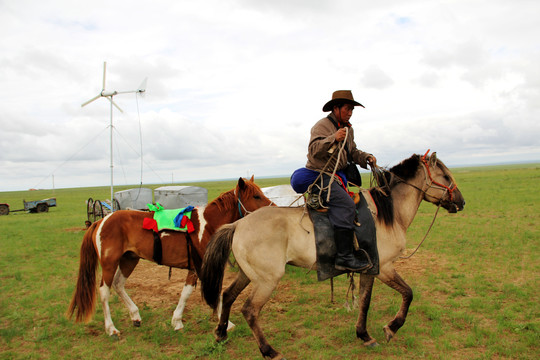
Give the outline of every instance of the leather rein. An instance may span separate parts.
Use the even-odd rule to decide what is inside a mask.
[[[426,233],[421,241],[417,246],[412,253],[407,256],[400,256],[400,259],[408,259],[414,255],[423,243],[427,237],[435,221],[442,203],[442,200],[446,193],[448,193],[451,202],[453,199],[453,191],[457,188],[457,184],[453,184],[451,181],[449,186],[440,183],[434,180],[431,173],[430,168],[427,157],[431,149],[428,149],[426,153],[421,157],[421,163],[423,166],[425,177],[425,183],[429,186],[425,190],[400,178],[392,173],[392,175],[396,178],[398,182],[401,182],[414,188],[426,195],[428,190],[431,188],[443,189],[444,191],[441,197],[438,199],[437,208],[431,223]],[[374,172],[375,178],[379,180],[379,176],[375,173],[376,169],[372,169]],[[386,180],[385,176],[382,178]],[[388,184],[385,185],[389,188]]]
[[[450,194],[449,195],[450,201],[453,201],[453,191],[457,188],[457,184],[453,184],[452,180],[448,186],[440,183],[434,180],[432,176],[427,156],[430,150],[429,150],[422,156],[421,161],[423,168],[425,176],[425,183],[428,187],[425,190],[402,179],[395,174],[391,173],[393,177],[395,177],[397,181],[410,186],[418,190],[426,196],[428,190],[432,188],[444,190],[443,194],[438,200],[437,204],[440,205],[446,193]],[[375,177],[379,180],[379,175]],[[389,189],[388,183],[386,185]]]

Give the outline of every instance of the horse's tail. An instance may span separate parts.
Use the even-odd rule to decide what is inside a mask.
[[[71,318],[76,310],[76,322],[86,321],[87,323],[91,318],[95,310],[96,296],[96,270],[98,263],[98,255],[93,243],[93,235],[98,223],[93,223],[84,235],[80,251],[80,261],[78,278],[75,291],[67,313],[68,317]]]
[[[200,274],[201,286],[201,292],[207,304],[215,310],[217,308],[221,291],[225,268],[230,253],[233,238],[236,227],[235,223],[222,226],[213,236],[206,249]]]

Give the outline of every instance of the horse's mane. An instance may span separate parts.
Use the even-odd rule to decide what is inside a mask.
[[[237,206],[237,198],[235,192],[236,188],[223,193],[222,193],[215,199],[208,204],[208,207],[212,206],[216,206],[220,212],[221,211],[233,208]],[[256,188],[252,182],[244,179],[244,183],[246,187],[243,192],[242,195],[246,198],[253,196],[256,192]]]
[[[404,160],[388,170],[382,170],[382,179],[378,179],[381,186],[372,188],[369,190],[378,210],[378,218],[385,224],[389,226],[393,224],[394,220],[394,207],[393,200],[391,196],[391,190],[397,183],[408,180],[414,177],[420,164],[421,155],[414,154],[409,158]]]

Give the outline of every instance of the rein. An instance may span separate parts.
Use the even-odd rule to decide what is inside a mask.
[[[439,211],[444,195],[448,192],[451,202],[453,199],[453,192],[457,187],[458,185],[450,183],[450,187],[435,181],[432,177],[427,158],[427,156],[430,150],[428,150],[421,159],[421,162],[423,166],[425,177],[425,182],[428,187],[426,190],[424,190],[417,186],[413,184],[407,182],[400,178],[394,174],[391,175],[395,176],[399,182],[401,182],[414,188],[426,195],[428,190],[433,187],[438,188],[444,189],[444,192],[441,197],[438,201],[437,208],[431,223],[426,233],[421,241],[417,246],[412,253],[406,256],[400,256],[399,259],[408,259],[414,255],[423,243],[427,237],[433,226]]]
[[[391,173],[397,180],[397,181],[410,186],[418,190],[425,195],[430,188],[437,188],[444,189],[444,193],[442,195],[438,200],[439,207],[445,194],[448,192],[450,197],[450,201],[454,200],[453,199],[453,192],[457,187],[457,185],[450,182],[450,186],[447,186],[438,182],[433,179],[426,157],[430,150],[428,149],[426,153],[421,159],[425,176],[425,184],[429,187],[425,190],[402,179],[395,174]],[[387,187],[389,187],[388,184],[387,182]]]
[[[346,135],[342,145],[338,152],[337,151],[338,157],[336,163],[333,170],[331,174],[327,171],[328,166],[334,158],[336,154],[337,145],[332,146],[333,151],[330,157],[324,166],[322,171],[319,171],[319,174],[313,183],[307,189],[306,193],[314,195],[312,189],[317,183],[320,179],[320,185],[316,185],[319,189],[319,195],[323,190],[328,189],[327,197],[326,201],[328,202],[330,197],[331,190],[331,186],[336,177],[337,168],[339,164],[342,150],[344,149],[348,135],[349,130],[350,129],[346,128]],[[322,175],[326,174],[330,176],[329,184],[324,188],[323,183]],[[317,203],[318,207],[327,208],[322,202],[320,197],[318,196],[313,200]],[[307,206],[307,202],[305,205]]]
[[[251,213],[250,211],[246,209],[241,200],[240,195],[239,193],[238,196],[237,196],[236,191],[236,189],[234,189],[234,194],[237,198],[238,210],[240,218],[242,218],[247,215]],[[243,208],[245,215],[241,213]]]
[[[440,206],[440,202],[435,213],[432,221],[426,233],[421,241],[417,246],[412,253],[406,256],[401,256],[398,258],[403,259],[408,259],[412,257],[417,251],[423,243],[427,237],[435,221],[439,210],[441,205]]]

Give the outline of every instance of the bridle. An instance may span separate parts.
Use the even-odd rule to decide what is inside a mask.
[[[451,180],[449,186],[442,184],[434,180],[431,174],[430,168],[428,163],[427,156],[430,150],[429,148],[420,160],[424,166],[424,170],[426,174],[426,184],[428,184],[428,189],[422,192],[426,193],[431,187],[437,188],[438,187],[445,190],[444,194],[448,191],[450,201],[453,201],[453,191],[457,188],[457,184],[453,184]],[[441,198],[438,202],[442,201],[442,196]],[[429,183],[427,180],[429,176]]]
[[[396,181],[403,183],[412,187],[427,195],[427,191],[432,188],[444,190],[442,196],[438,200],[439,205],[447,192],[449,196],[451,202],[454,198],[453,193],[456,188],[457,188],[457,184],[453,184],[452,180],[448,186],[440,183],[434,180],[432,175],[428,161],[428,155],[431,149],[428,149],[426,153],[421,157],[421,163],[423,166],[425,177],[425,184],[427,185],[427,189],[421,188],[402,179],[398,176],[392,173],[390,174],[398,180]]]
[[[424,170],[426,181],[428,188],[424,190],[418,187],[403,180],[398,178],[400,182],[402,182],[417,189],[426,195],[428,190],[433,187],[434,188],[445,189],[441,197],[438,201],[438,206],[431,223],[426,233],[423,238],[414,250],[409,255],[405,256],[400,256],[400,259],[408,259],[414,255],[426,239],[435,221],[443,199],[444,195],[448,192],[450,200],[451,202],[453,199],[453,191],[457,188],[457,184],[452,184],[452,180],[449,185],[449,187],[434,180],[431,173],[427,157],[429,153],[430,149],[428,149],[426,153],[422,156],[421,160]]]
[[[237,198],[237,203],[238,207],[239,217],[242,218],[247,215],[251,213],[251,211],[247,210],[245,206],[243,204],[240,197],[240,194],[237,195],[236,191],[236,187],[234,190],[234,194]],[[245,216],[242,212],[243,209],[245,214]]]
[[[234,194],[237,198],[237,203],[238,207],[239,217],[242,218],[248,215],[253,212],[248,210],[247,209],[242,202],[240,196],[240,194],[237,195],[236,191],[236,187],[234,190]],[[271,205],[274,204],[271,200],[270,206]],[[242,211],[243,209],[244,213],[243,215]]]

